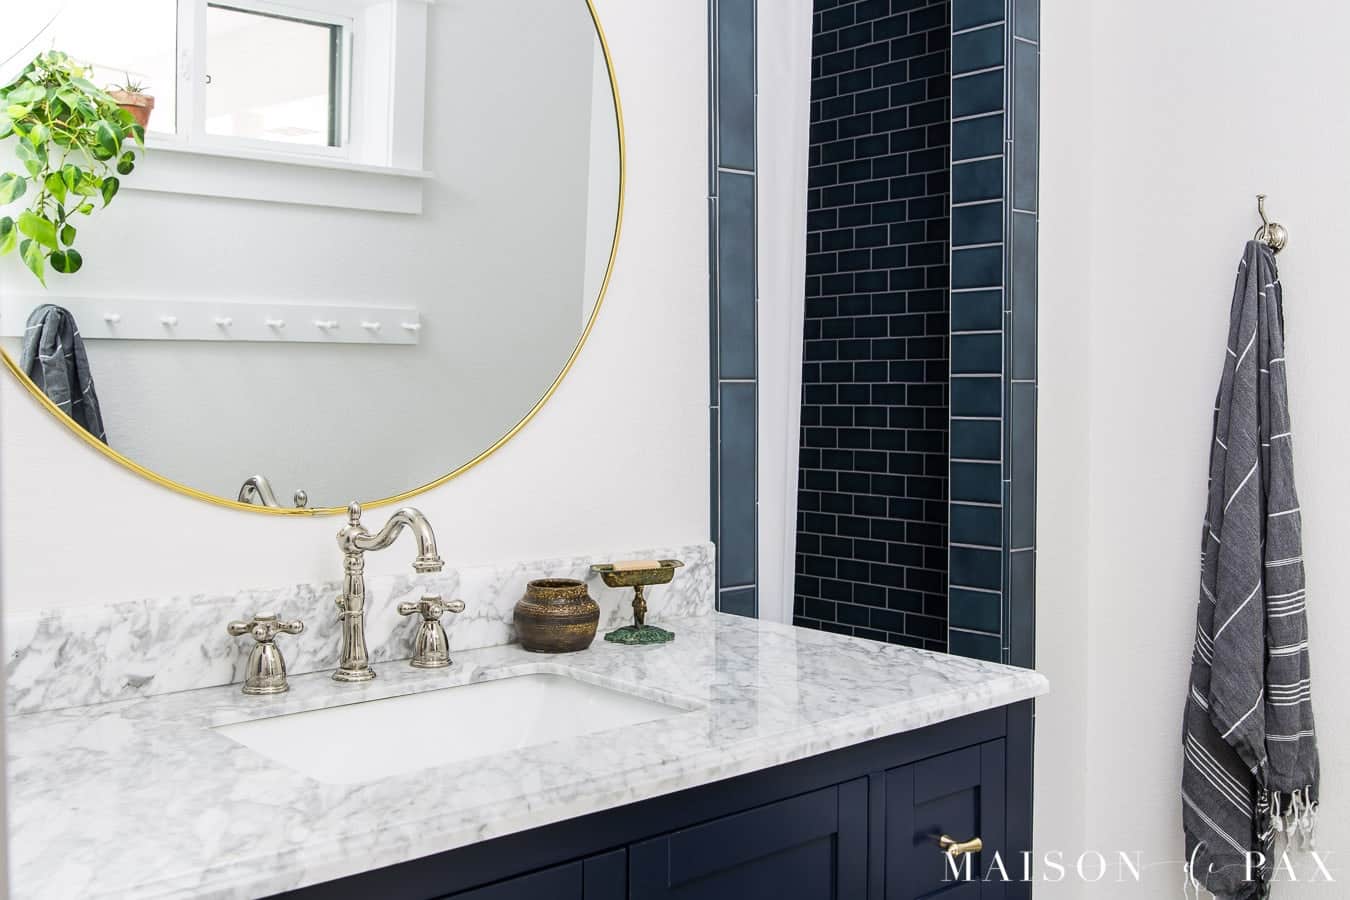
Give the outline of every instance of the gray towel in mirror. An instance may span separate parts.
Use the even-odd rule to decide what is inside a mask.
[[[107,444],[100,407],[83,342],[73,316],[68,310],[53,304],[43,304],[35,309],[28,318],[21,351],[20,367],[58,408],[97,439]]]

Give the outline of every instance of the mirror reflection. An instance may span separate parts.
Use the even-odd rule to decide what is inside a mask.
[[[331,507],[388,498],[441,479],[493,447],[532,411],[568,366],[598,306],[616,240],[621,178],[618,114],[606,55],[587,0],[535,0],[433,5],[417,0],[128,0],[68,2],[0,72],[0,336],[5,351],[51,403],[112,450],[169,481],[213,496],[260,505]]]

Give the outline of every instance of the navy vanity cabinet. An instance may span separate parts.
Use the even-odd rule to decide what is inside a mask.
[[[798,900],[826,900],[866,896],[868,783],[865,777],[706,823],[631,846],[629,853],[629,900],[775,900],[782,897]]]
[[[484,887],[454,894],[446,900],[551,900],[622,900],[626,897],[627,855],[625,850],[617,850],[609,853],[519,876]]]
[[[887,771],[884,776],[885,834],[885,900],[1005,900],[1007,887],[1000,878],[982,880],[997,853],[1004,866],[1008,866],[1006,838],[1006,765],[1005,740],[994,740]],[[937,842],[943,834],[961,842],[979,836],[984,849],[969,860],[970,880],[953,876],[952,868]],[[964,876],[965,860],[956,863]]]
[[[521,876],[481,888],[455,894],[446,900],[535,900],[546,897],[558,900],[584,900],[583,862],[574,862]]]

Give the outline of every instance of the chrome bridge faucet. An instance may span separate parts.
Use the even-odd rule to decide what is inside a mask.
[[[420,574],[441,572],[444,563],[437,551],[434,533],[429,522],[419,510],[409,507],[396,511],[379,531],[372,535],[361,523],[362,509],[358,502],[352,502],[348,507],[348,524],[338,532],[337,542],[344,555],[344,581],[342,594],[336,601],[342,626],[342,642],[340,666],[333,674],[333,679],[342,682],[362,682],[374,679],[375,673],[369,664],[364,625],[365,603],[364,552],[384,549],[390,546],[405,527],[411,530],[417,542],[417,555],[413,562],[413,569]]]

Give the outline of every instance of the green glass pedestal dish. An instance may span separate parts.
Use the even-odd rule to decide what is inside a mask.
[[[626,625],[605,634],[604,639],[609,642],[630,645],[658,644],[673,641],[675,636],[673,632],[653,625]]]
[[[675,569],[683,566],[682,560],[658,560],[656,565],[640,569],[616,569],[614,564],[592,565],[592,571],[600,575],[606,585],[613,588],[630,587],[634,589],[634,598],[632,602],[634,613],[634,624],[621,627],[604,635],[606,641],[628,645],[644,645],[665,643],[674,640],[675,634],[669,630],[646,624],[647,604],[644,591],[649,586],[669,583],[673,578]]]

